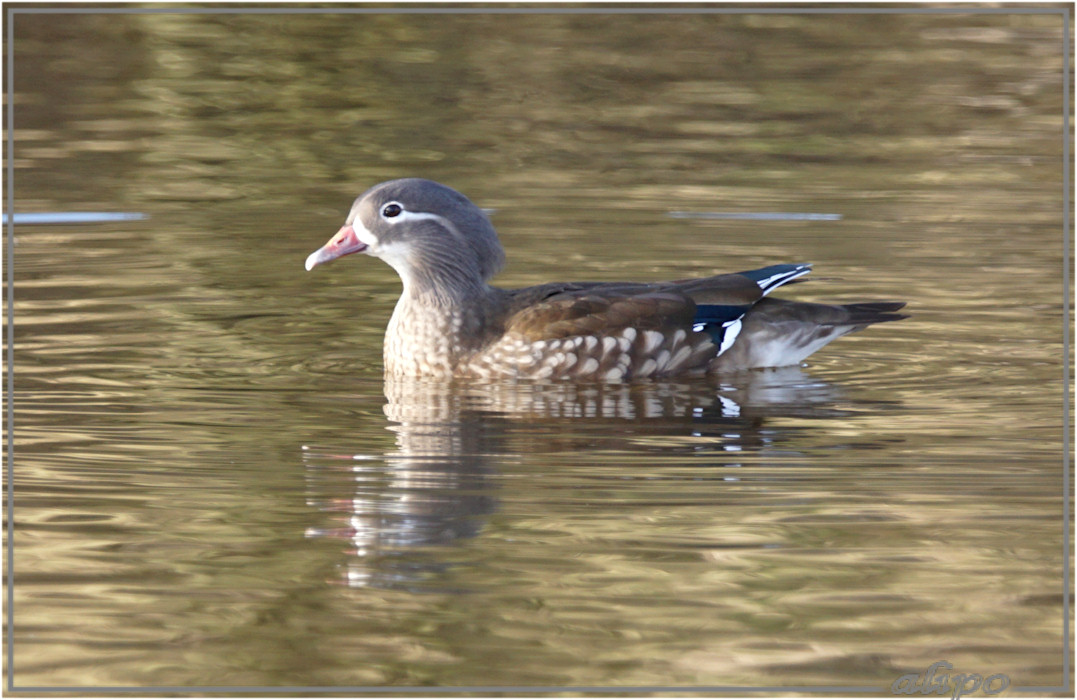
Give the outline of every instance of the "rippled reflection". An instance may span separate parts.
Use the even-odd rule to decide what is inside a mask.
[[[767,451],[781,450],[783,459],[790,457],[781,432],[768,427],[768,419],[777,417],[836,418],[849,414],[832,406],[841,391],[792,367],[751,372],[687,383],[586,384],[514,382],[480,384],[399,379],[386,379],[384,412],[395,435],[396,450],[380,455],[348,452],[346,442],[337,447],[303,446],[310,505],[333,515],[336,527],[310,529],[307,536],[336,538],[349,542],[342,581],[350,586],[443,590],[434,576],[453,565],[453,551],[440,546],[480,534],[484,523],[498,508],[499,462],[513,451],[508,443],[514,426],[529,423],[542,425],[551,441],[542,448],[569,451],[651,452],[666,460],[682,453],[698,458],[711,452],[719,459],[727,480],[739,479],[729,471],[741,466],[738,454],[754,452],[754,465],[766,464]]]

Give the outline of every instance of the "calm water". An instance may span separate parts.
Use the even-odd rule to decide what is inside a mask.
[[[439,15],[18,15],[14,17],[15,212],[133,212],[145,221],[14,227],[15,686],[844,686],[859,694],[886,694],[896,679],[946,659],[958,673],[1006,674],[1012,696],[1063,684],[1063,426],[1062,27],[1060,15],[717,15],[697,16]],[[511,287],[555,279],[666,279],[810,260],[819,279],[783,294],[807,300],[907,299],[912,318],[836,342],[800,368],[686,383],[456,386],[382,383],[380,341],[400,283],[380,261],[354,257],[306,274],[302,259],[338,229],[353,197],[372,183],[409,174],[445,181],[492,210],[511,262],[497,282]],[[768,212],[833,215],[774,221],[714,217]]]

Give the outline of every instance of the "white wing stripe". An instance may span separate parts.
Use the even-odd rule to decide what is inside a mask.
[[[741,318],[723,324],[724,331],[720,348],[717,355],[719,356],[729,349],[738,336],[742,327]]]
[[[765,296],[770,291],[794,279],[810,272],[810,266],[801,266],[793,270],[776,274],[764,279],[756,281]]]

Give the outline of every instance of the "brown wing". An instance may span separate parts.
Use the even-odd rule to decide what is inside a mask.
[[[606,284],[579,283],[522,290],[513,293],[503,339],[472,363],[480,374],[501,373],[508,356],[512,374],[539,378],[560,377],[616,379],[659,376],[692,370],[703,371],[717,349],[709,335],[691,330],[697,304],[671,285]]]
[[[696,304],[720,304],[737,305],[752,304],[762,297],[758,284],[751,278],[736,274],[670,282],[639,283],[625,282],[569,282],[545,284],[511,292],[505,332],[514,332],[529,340],[565,338],[580,335],[608,335],[629,327],[645,330],[665,331],[671,328],[690,328],[696,313]]]
[[[672,328],[691,328],[697,304],[717,304],[740,305],[753,303],[763,297],[757,282],[741,274],[726,274],[707,278],[655,283],[615,283],[593,282],[555,283],[511,291],[509,312],[504,330],[518,333],[528,340],[555,339],[579,335],[610,334],[625,328],[664,330]]]
[[[758,283],[754,280],[742,274],[734,273],[699,279],[682,280],[671,283],[699,304],[736,305],[751,304],[763,298],[763,293]]]
[[[528,341],[549,340],[588,335],[612,335],[626,328],[642,330],[655,330],[690,327],[696,307],[691,298],[672,290],[630,290],[620,289],[616,291],[600,287],[559,293],[518,310],[508,318],[505,330],[519,335]]]

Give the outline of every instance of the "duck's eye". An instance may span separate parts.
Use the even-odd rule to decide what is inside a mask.
[[[392,218],[401,214],[403,210],[401,206],[394,202],[395,203],[390,203],[384,206],[382,210],[382,216],[388,218]]]

